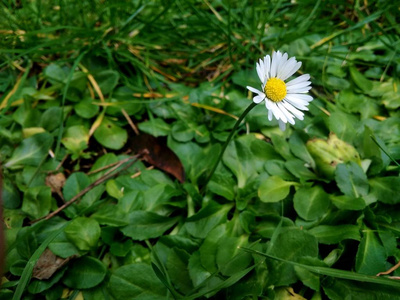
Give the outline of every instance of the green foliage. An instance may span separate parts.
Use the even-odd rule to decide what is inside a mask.
[[[63,298],[108,299],[275,299],[294,297],[310,299],[396,299],[399,293],[398,281],[375,275],[391,268],[398,261],[400,182],[398,161],[400,157],[399,71],[400,57],[396,47],[399,42],[398,5],[389,1],[252,1],[61,1],[56,5],[50,1],[2,1],[0,9],[0,161],[3,167],[2,199],[7,248],[5,271],[0,292],[0,299],[59,299]],[[283,51],[303,62],[301,72],[311,74],[313,100],[303,119],[281,133],[275,121],[269,122],[263,103],[254,108],[238,127],[208,185],[204,184],[236,120],[252,101],[245,87],[259,85],[254,63],[273,49]],[[162,142],[182,161],[186,182],[180,182],[165,169],[181,167],[166,160],[152,168],[163,149]],[[48,264],[57,271],[48,279],[38,279],[35,266],[47,248],[57,259]],[[159,138],[160,144],[135,145],[136,129]],[[144,155],[131,165],[118,163],[136,154],[135,149],[143,150]],[[72,204],[53,217],[49,215],[72,199]],[[389,275],[400,276],[396,269]]]

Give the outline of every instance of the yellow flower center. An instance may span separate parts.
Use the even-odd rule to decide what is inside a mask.
[[[283,100],[287,94],[286,85],[284,81],[278,78],[274,77],[275,78],[270,78],[267,82],[265,86],[264,91],[268,99],[269,99],[275,102],[279,102]]]

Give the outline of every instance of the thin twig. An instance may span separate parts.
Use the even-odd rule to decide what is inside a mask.
[[[85,194],[89,191],[95,187],[117,175],[124,170],[125,170],[130,167],[133,163],[137,161],[139,157],[143,155],[143,153],[139,153],[139,154],[127,158],[122,160],[112,168],[108,171],[100,178],[81,191],[70,200],[69,201],[65,203],[56,210],[46,216],[40,218],[35,220],[31,221],[31,224],[35,223],[43,219],[47,220],[53,217],[76,201]],[[117,169],[122,165],[131,160],[130,164],[129,164],[120,170],[116,172],[113,172]]]
[[[121,110],[124,116],[135,133],[137,135],[139,135],[139,131],[137,127],[133,122],[128,114],[125,110],[125,109],[122,108]]]
[[[391,273],[400,267],[400,260],[397,264],[388,270],[387,271],[378,273],[376,276],[385,275],[387,275]],[[399,279],[397,278],[392,278],[395,276],[390,277],[393,279]]]

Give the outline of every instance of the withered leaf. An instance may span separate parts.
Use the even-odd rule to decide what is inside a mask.
[[[176,178],[182,183],[185,181],[185,175],[183,166],[176,154],[169,148],[164,140],[145,133],[140,133],[139,135],[132,137],[131,142],[131,149],[136,153],[144,152],[143,159],[150,164],[172,175]]]
[[[62,194],[61,191],[65,183],[66,179],[65,175],[62,173],[57,173],[55,174],[49,174],[46,178],[46,182],[45,180],[46,185],[50,187],[52,192],[53,193]]]
[[[76,255],[71,256],[64,259],[55,255],[51,250],[47,248],[42,254],[36,264],[33,270],[32,277],[39,279],[39,280],[48,279],[58,270],[68,263],[72,259],[76,257]]]

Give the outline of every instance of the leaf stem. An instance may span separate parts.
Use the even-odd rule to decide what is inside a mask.
[[[257,105],[256,103],[252,102],[241,115],[239,118],[236,122],[223,146],[219,156],[212,169],[205,181],[203,186],[200,192],[202,194],[204,191],[207,185],[214,173],[219,163],[220,162],[227,147],[234,134],[235,134],[238,127],[247,114]]]

